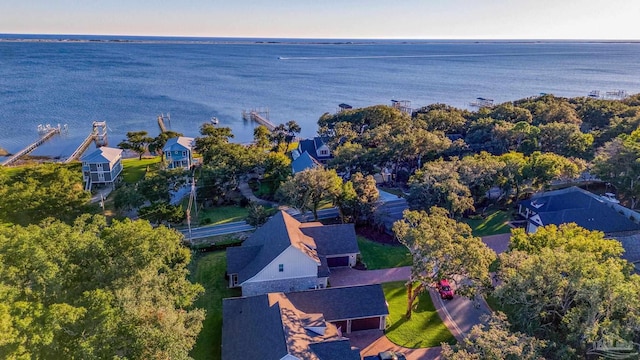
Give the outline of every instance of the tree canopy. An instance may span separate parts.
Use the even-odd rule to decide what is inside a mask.
[[[181,245],[182,235],[163,227],[153,228],[145,221],[115,221],[108,227],[103,217],[82,215],[71,226],[58,221],[50,221],[37,225],[0,227],[0,357],[7,359],[37,358],[42,359],[186,359],[202,326],[203,311],[188,309],[194,300],[202,291],[202,286],[191,284],[186,278],[191,251]]]

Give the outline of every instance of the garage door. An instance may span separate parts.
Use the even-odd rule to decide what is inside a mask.
[[[327,258],[327,263],[329,267],[344,267],[349,265],[349,259],[348,255],[343,257],[339,257]]]
[[[344,321],[340,321],[332,322],[337,328],[341,328],[340,329],[343,333],[347,333],[347,322],[345,319]]]
[[[371,317],[373,318],[368,318],[352,320],[351,329],[351,331],[355,331],[375,329],[379,329],[380,325],[380,318],[378,317]]]

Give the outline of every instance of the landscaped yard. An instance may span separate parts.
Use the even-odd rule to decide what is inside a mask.
[[[136,158],[122,159],[123,170],[122,172],[124,181],[128,183],[135,183],[139,181],[144,178],[146,172],[148,167],[155,171],[157,166],[156,164],[160,163],[161,158],[157,156],[150,158],[143,158],[141,161]]]
[[[405,246],[397,245],[383,244],[371,241],[359,235],[357,239],[363,262],[367,265],[368,270],[398,267],[403,266],[410,266],[412,262],[411,256],[408,250]]]
[[[240,290],[236,289],[228,289],[225,277],[226,266],[225,251],[218,251],[199,256],[195,255],[193,260],[192,273],[190,276],[191,281],[199,283],[204,286],[206,291],[195,303],[195,307],[206,309],[206,317],[203,324],[203,328],[200,333],[196,345],[190,355],[197,360],[216,360],[221,358],[222,316],[222,298],[240,296]]]
[[[471,228],[474,236],[480,236],[478,237],[505,233],[509,233],[511,229],[508,224],[508,222],[511,218],[512,212],[510,211],[497,210],[487,214],[486,217],[477,219],[464,219],[463,222],[467,223]]]
[[[407,294],[404,282],[394,282],[382,284],[386,299],[389,307],[389,315],[387,319],[387,328],[385,332],[389,340],[398,345],[409,348],[419,348],[439,346],[443,342],[451,344],[455,343],[455,339],[439,317],[431,300],[430,294],[426,291],[418,297],[417,305],[409,321],[405,317],[407,302]]]

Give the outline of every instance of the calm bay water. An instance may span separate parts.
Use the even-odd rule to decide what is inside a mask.
[[[232,41],[193,39],[155,39],[151,42],[58,42],[12,41],[0,42],[0,146],[14,153],[36,139],[38,124],[68,124],[68,133],[57,137],[36,151],[35,155],[68,156],[91,130],[91,122],[97,120],[108,121],[110,146],[117,146],[127,131],[146,130],[154,137],[158,132],[156,115],[171,112],[171,128],[188,136],[197,136],[200,125],[216,115],[220,120],[220,125],[232,128],[238,142],[250,142],[255,124],[242,120],[241,110],[268,106],[271,119],[275,124],[294,119],[302,126],[302,136],[309,137],[315,135],[317,119],[325,112],[334,112],[338,104],[344,102],[356,107],[390,103],[390,99],[411,100],[413,108],[438,102],[464,107],[477,97],[488,97],[500,102],[547,93],[568,97],[585,96],[592,90],[623,89],[630,93],[640,93],[640,43],[427,41],[421,42],[384,41],[325,43],[309,41],[259,43],[254,40]]]

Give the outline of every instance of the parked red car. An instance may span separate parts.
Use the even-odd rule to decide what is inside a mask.
[[[453,289],[450,285],[448,281],[449,280],[444,279],[439,281],[438,280],[437,287],[438,291],[442,299],[453,299],[454,293]]]

